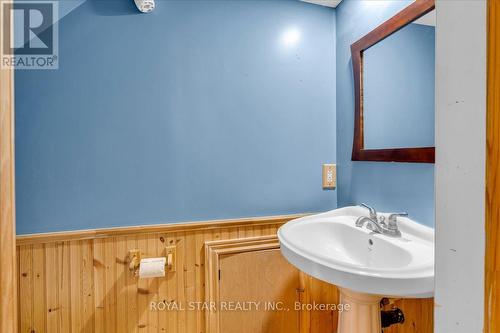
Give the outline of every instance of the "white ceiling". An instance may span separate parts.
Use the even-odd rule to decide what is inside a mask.
[[[413,22],[413,23],[431,26],[436,26],[436,14],[435,10],[434,10],[420,18]],[[301,1],[309,3],[314,4],[335,8],[339,5],[342,0],[299,0]]]
[[[334,8],[337,7],[342,0],[299,0],[301,1],[314,4],[330,7]]]
[[[413,22],[414,23],[424,25],[432,26],[436,26],[436,11],[434,10],[432,11]]]

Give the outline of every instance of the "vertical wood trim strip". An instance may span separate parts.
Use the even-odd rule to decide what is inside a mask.
[[[33,325],[33,308],[35,305],[33,301],[32,274],[32,244],[27,246],[23,246],[19,248],[20,277],[19,278],[19,301],[20,329],[21,332],[31,332]]]
[[[149,321],[148,301],[150,294],[148,279],[137,279],[137,311],[138,325],[139,331],[148,331]],[[149,256],[148,248],[147,235],[140,235],[137,242],[138,246],[137,248],[142,250],[145,256]]]
[[[117,309],[116,307],[117,315],[117,332],[128,332],[127,327],[127,300],[126,277],[129,272],[128,267],[126,263],[127,256],[126,241],[126,237],[118,237],[116,240],[116,250],[117,254],[116,263],[116,272],[117,276],[116,285]]]
[[[94,322],[94,332],[99,333],[105,333],[104,323],[105,311],[105,290],[104,267],[104,240],[98,239],[93,241],[94,249],[94,256],[93,260],[94,274],[94,289],[95,299]]]
[[[159,316],[158,311],[150,311],[150,303],[154,301],[156,305],[158,301],[158,291],[159,279],[155,278],[151,279],[147,279],[148,289],[148,293],[147,297],[146,306],[144,310],[148,315],[147,332],[154,333],[158,332],[158,328]],[[156,240],[158,236],[154,234],[147,237],[147,257],[158,257],[158,245]],[[164,280],[165,278],[161,279]]]
[[[70,261],[70,242],[64,242],[59,244],[58,249],[58,254],[59,256],[58,260],[60,267],[60,283],[58,287],[59,289],[59,300],[61,309],[60,320],[60,332],[71,332],[71,295],[70,288],[71,290]]]
[[[176,268],[175,272],[166,272],[166,276],[165,280],[167,287],[167,302],[173,302],[173,304],[178,304],[178,298],[176,284],[178,271]],[[176,333],[177,331],[178,311],[162,311],[168,315],[168,326],[166,331],[170,333]],[[166,252],[164,248],[166,246],[171,246],[176,245],[176,233],[169,233],[165,239],[166,242],[161,244],[163,247],[158,251],[158,255],[165,256]],[[179,258],[177,256],[175,264],[176,264]],[[183,333],[182,331],[178,333]],[[161,299],[158,300],[161,301]]]
[[[59,316],[61,312],[61,307],[59,301],[59,291],[58,289],[60,272],[59,267],[57,250],[57,246],[56,242],[51,244],[47,244],[45,248],[46,262],[46,267],[45,286],[47,300],[46,309],[45,307],[46,314],[47,332],[54,333],[59,333]]]
[[[81,275],[81,300],[82,322],[83,328],[81,332],[93,332],[94,326],[94,294],[93,287],[94,283],[93,278],[93,245],[91,241],[84,240],[81,244],[82,248]]]
[[[186,299],[188,302],[192,302],[196,300],[196,276],[198,271],[196,257],[197,257],[196,244],[196,238],[194,232],[188,232],[185,234],[186,240],[186,249],[187,253],[186,258],[186,273],[184,281],[185,290],[186,294]],[[186,333],[197,333],[196,320],[196,311],[188,311],[186,315]]]
[[[168,280],[170,276],[167,272],[166,274],[166,278],[158,280],[158,296],[154,301],[161,302],[168,305],[171,300],[168,290],[169,284]],[[171,332],[169,328],[170,311],[159,311],[158,316],[158,330],[161,332]],[[158,252],[157,256],[162,256],[162,249],[166,246],[167,238],[167,234],[160,234],[157,238],[158,248]]]
[[[196,253],[195,260],[195,274],[196,278],[195,283],[195,302],[203,301],[202,286],[203,288],[204,279],[202,261],[202,257],[204,238],[204,233],[200,232],[195,234],[195,255]],[[196,322],[197,332],[202,332],[201,330],[203,329],[202,318],[201,318],[203,314],[196,310]]]
[[[105,301],[105,332],[116,332],[116,323],[117,319],[116,312],[116,259],[115,242],[115,238],[107,238],[104,243],[104,267],[105,279],[104,283],[105,287],[105,295],[104,293]]]
[[[70,254],[70,280],[71,320],[71,332],[79,332],[83,329],[81,316],[82,312],[81,305],[81,267],[80,263],[81,259],[81,247],[80,245],[81,241],[72,241],[69,246]]]
[[[127,286],[126,288],[127,310],[127,314],[126,318],[127,328],[126,332],[134,333],[138,331],[138,319],[137,314],[138,310],[137,299],[137,280],[135,276],[129,270],[126,264],[126,282]],[[126,242],[126,246],[127,254],[128,256],[128,250],[136,249],[138,248],[137,239],[134,235],[134,237],[127,237]]]
[[[185,253],[186,253],[186,241],[185,233],[176,233],[177,255],[177,267],[176,265],[177,274],[176,272],[177,278],[176,282],[177,284],[177,297],[178,302],[184,306],[184,310],[178,313],[177,322],[177,333],[185,333],[186,331],[187,310],[186,293],[186,274],[187,270]]]
[[[17,331],[17,290],[15,219],[15,178],[14,174],[15,170],[14,165],[14,77],[13,70],[9,69],[0,69],[0,249],[1,249],[0,260],[0,333],[8,333]],[[1,20],[2,29],[12,28],[11,22]]]
[[[487,74],[488,78],[487,85],[487,111],[486,190],[486,245],[485,268],[485,322],[484,333],[498,332],[500,328],[500,304],[499,300],[500,292],[500,194],[500,76],[500,51],[498,41],[500,37],[500,3],[496,0],[488,0],[488,43]]]
[[[46,317],[45,313],[46,305],[45,270],[46,265],[45,260],[45,248],[44,244],[37,244],[33,246],[33,304],[35,305],[33,308],[33,330],[37,333],[42,333],[46,332]]]

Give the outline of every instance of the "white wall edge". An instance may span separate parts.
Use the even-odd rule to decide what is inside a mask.
[[[486,0],[436,0],[437,17],[436,44],[436,156],[435,183],[436,189],[435,316],[435,333],[479,333],[483,331],[484,310],[485,196],[486,104],[486,51],[487,5]]]

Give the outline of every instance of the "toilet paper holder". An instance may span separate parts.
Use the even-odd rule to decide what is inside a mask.
[[[137,274],[138,270],[139,270],[140,264],[142,257],[142,253],[140,249],[133,249],[128,251],[128,258],[129,270]],[[166,272],[175,272],[175,262],[176,246],[169,246],[165,248],[165,254],[166,260],[165,264]]]

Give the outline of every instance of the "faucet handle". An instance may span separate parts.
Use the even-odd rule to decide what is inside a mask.
[[[388,218],[388,228],[393,230],[398,228],[397,225],[397,217],[407,217],[408,215],[408,213],[404,212],[400,213],[391,213]]]
[[[369,210],[370,218],[375,219],[376,221],[377,217],[377,213],[376,210],[372,207],[364,203],[360,203],[362,204],[358,205],[368,209]]]

